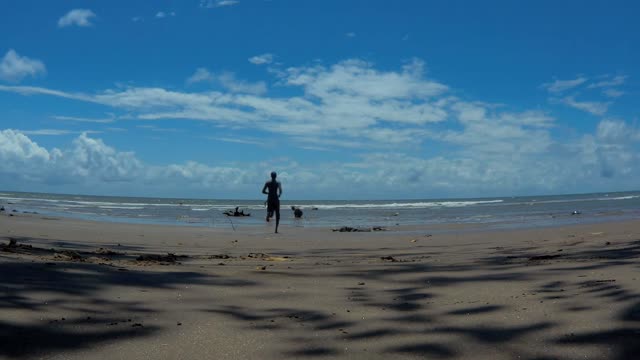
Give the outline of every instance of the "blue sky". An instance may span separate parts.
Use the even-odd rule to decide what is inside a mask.
[[[639,172],[638,85],[640,56],[638,15],[640,6],[634,1],[311,1],[188,0],[182,1],[25,1],[4,3],[0,22],[0,188],[10,190],[153,196],[220,198],[259,198],[261,186],[271,169],[279,172],[287,197],[299,199],[354,198],[365,199],[469,197],[631,190],[636,189]]]

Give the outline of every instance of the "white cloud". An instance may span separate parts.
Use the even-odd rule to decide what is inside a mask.
[[[0,62],[0,80],[15,82],[19,82],[24,78],[28,76],[34,77],[46,73],[46,69],[44,63],[39,60],[29,58],[25,56],[20,56],[14,49],[9,49]]]
[[[590,113],[594,115],[600,116],[604,115],[607,111],[610,104],[609,102],[597,102],[581,101],[577,101],[571,96],[570,96],[560,99],[560,102],[577,109],[583,111]]]
[[[73,9],[63,16],[58,20],[58,27],[64,27],[76,25],[76,26],[85,27],[92,26],[91,19],[97,16],[92,10],[86,9]]]
[[[379,139],[379,133],[395,131],[385,129],[397,127],[397,139],[406,138],[411,131],[420,135],[424,126],[429,123],[444,121],[447,117],[447,100],[441,96],[448,91],[447,86],[424,77],[424,62],[414,59],[398,71],[381,72],[373,68],[372,64],[357,60],[348,60],[329,67],[319,66],[289,68],[279,73],[278,83],[300,94],[286,97],[265,97],[266,83],[250,83],[236,79],[233,74],[227,73],[216,75],[204,70],[197,71],[195,79],[206,79],[213,77],[227,92],[213,91],[193,93],[166,90],[161,88],[129,88],[105,91],[94,95],[62,92],[45,88],[18,86],[0,86],[0,91],[10,91],[27,95],[36,94],[46,94],[106,105],[131,112],[132,116],[142,119],[188,119],[214,122],[223,126],[251,128],[293,136],[308,135],[324,139],[331,138],[345,142],[358,138]]]
[[[112,116],[108,118],[92,118],[78,117],[68,116],[54,115],[56,116],[52,116],[52,118],[57,120],[64,121],[79,122],[94,123],[112,123],[116,121],[115,117],[113,116]]]
[[[575,79],[567,80],[556,80],[551,83],[546,83],[541,86],[551,93],[559,93],[576,87],[584,83],[589,79],[581,76]]]
[[[262,82],[251,83],[243,80],[237,79],[234,73],[230,72],[222,72],[219,74],[214,74],[205,68],[198,68],[195,73],[186,80],[187,84],[192,84],[200,82],[207,82],[212,83],[216,82],[231,93],[255,94],[259,95],[267,92],[267,88],[266,83]]]
[[[256,65],[268,64],[272,63],[274,58],[273,54],[267,53],[259,55],[255,56],[254,56],[248,59],[248,61]]]
[[[349,38],[353,38],[356,37],[356,33],[354,32],[349,32],[344,35]]]
[[[165,18],[167,16],[165,12],[161,11],[160,11],[156,13],[155,17],[158,18]]]
[[[236,0],[201,0],[200,5],[200,7],[206,8],[210,8],[225,7],[237,5],[240,2]]]
[[[145,20],[140,16],[134,16],[136,17],[132,17],[131,20],[133,22],[140,22]]]
[[[185,81],[189,84],[191,84],[201,82],[210,82],[214,81],[214,76],[205,68],[198,68],[193,75],[192,75]]]
[[[625,94],[624,92],[616,89],[611,88],[607,88],[602,90],[603,95],[604,95],[610,98],[616,98],[621,96]]]
[[[125,187],[132,194],[169,194],[183,196],[190,191],[197,194],[204,190],[215,190],[230,194],[253,193],[270,170],[277,168],[291,198],[317,196],[331,190],[328,196],[369,198],[373,194],[385,193],[387,197],[412,195],[417,196],[450,196],[491,195],[529,191],[543,192],[574,191],[591,191],[611,188],[612,183],[622,187],[635,185],[640,172],[637,166],[640,156],[634,147],[639,141],[638,130],[620,120],[603,120],[593,135],[564,139],[556,143],[544,137],[546,125],[533,129],[542,133],[517,134],[520,120],[543,115],[537,114],[512,114],[501,116],[489,111],[484,119],[475,121],[465,131],[469,137],[477,128],[478,123],[488,122],[486,129],[498,127],[498,131],[484,131],[477,137],[506,147],[501,151],[476,151],[483,146],[479,141],[473,151],[448,151],[446,157],[437,155],[428,157],[400,152],[383,152],[360,155],[356,159],[339,163],[327,162],[299,163],[291,159],[282,159],[212,166],[192,161],[177,164],[153,165],[144,162],[133,153],[120,151],[83,133],[64,149],[45,149],[22,133],[13,129],[0,131],[0,173],[6,186],[21,184],[45,184],[52,190],[72,189],[91,192],[100,189],[106,193],[121,193]],[[538,141],[545,143],[546,151],[523,151],[517,147],[527,135],[531,137],[529,144]],[[237,141],[251,146],[251,141]],[[237,139],[221,137],[221,141]]]
[[[217,76],[217,80],[221,83],[221,85],[229,91],[233,93],[237,93],[254,94],[258,95],[263,94],[267,92],[267,87],[264,82],[260,82],[252,83],[238,79],[236,78],[234,73],[228,72],[224,72]]]
[[[600,122],[597,127],[596,136],[598,139],[610,144],[626,144],[635,141],[640,141],[640,130],[637,128],[632,126],[621,120],[605,119]]]
[[[619,75],[614,77],[603,80],[593,84],[589,84],[588,88],[592,88],[611,87],[618,86],[624,84],[627,78],[627,76],[625,76]]]
[[[40,129],[36,130],[17,130],[26,135],[35,135],[52,136],[67,135],[72,133],[73,132],[68,130],[54,129]]]
[[[76,131],[61,129],[38,129],[36,130],[16,130],[23,134],[33,136],[58,136],[74,134],[96,134],[103,133],[100,131],[88,130],[80,131]]]
[[[341,162],[288,165],[287,175],[297,178],[293,190],[308,194],[342,184],[349,184],[364,195],[378,193],[377,179],[383,179],[385,193],[392,197],[396,188],[402,188],[403,194],[442,195],[464,195],[570,191],[607,189],[614,183],[623,188],[632,183],[632,175],[639,175],[633,164],[639,160],[637,153],[638,132],[627,124],[623,126],[603,121],[596,132],[582,136],[564,137],[559,142],[552,132],[557,122],[548,112],[537,110],[512,111],[508,107],[461,99],[451,95],[448,87],[426,75],[425,64],[416,58],[395,70],[380,70],[370,63],[355,58],[330,65],[319,64],[278,69],[274,83],[287,95],[272,96],[255,84],[240,81],[231,73],[213,73],[202,67],[199,78],[225,89],[194,92],[145,87],[123,87],[90,94],[64,92],[38,87],[0,85],[0,90],[28,95],[45,94],[109,106],[127,113],[134,119],[184,119],[210,122],[234,135],[216,137],[219,141],[238,142],[248,146],[259,145],[234,134],[243,129],[272,133],[296,147],[320,150],[347,151],[351,160]],[[248,185],[257,173],[264,174],[272,164],[248,163],[217,167],[188,162],[166,166],[142,166],[143,179],[151,179],[155,176],[168,176],[186,188],[200,189],[213,186],[212,179],[231,180],[229,191],[251,191]],[[608,103],[580,102],[571,96],[555,100],[597,115],[605,113]],[[320,183],[298,181],[298,177],[305,179],[320,179],[325,170],[337,175]],[[446,149],[445,155],[424,155],[433,144]],[[576,179],[590,179],[581,185]],[[245,180],[230,179],[233,175]],[[624,133],[634,134],[622,139]]]

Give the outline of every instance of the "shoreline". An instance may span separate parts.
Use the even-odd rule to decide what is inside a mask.
[[[631,221],[513,230],[460,229],[440,234],[427,227],[401,227],[401,231],[342,233],[327,229],[283,228],[281,234],[273,234],[270,226],[235,231],[212,228],[104,223],[21,214],[12,217],[0,216],[0,304],[0,336],[7,340],[0,350],[0,358],[94,359],[159,358],[279,359],[283,358],[406,359],[436,358],[447,359],[630,359],[640,350],[634,339],[640,330],[640,278],[637,265],[640,258],[640,221]]]
[[[292,219],[286,218],[281,221],[281,227],[289,229],[317,230],[328,229],[338,229],[345,226],[363,229],[378,227],[397,232],[409,232],[420,231],[428,229],[435,233],[446,233],[465,229],[469,231],[493,231],[526,230],[544,228],[554,228],[578,225],[589,225],[613,223],[621,223],[640,219],[640,210],[622,214],[618,212],[607,214],[584,216],[580,215],[559,217],[554,216],[542,221],[532,219],[520,220],[506,220],[491,222],[443,222],[414,224],[416,223],[402,224],[402,217],[395,217],[367,225],[352,224],[348,221],[333,225],[307,223],[305,219]],[[258,230],[273,225],[273,221],[269,223],[262,221],[262,223],[242,223],[243,218],[228,218],[230,222],[222,225],[214,223],[179,221],[174,222],[136,218],[108,216],[86,216],[60,212],[37,212],[30,210],[18,210],[14,212],[0,212],[0,216],[31,216],[43,218],[55,218],[61,220],[88,222],[118,226],[122,225],[200,228],[226,230],[238,228]],[[252,217],[262,219],[263,214]]]

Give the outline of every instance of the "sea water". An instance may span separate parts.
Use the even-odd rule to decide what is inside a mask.
[[[340,200],[322,201],[306,200],[281,202],[282,224],[286,226],[307,227],[378,226],[452,224],[476,224],[493,228],[510,228],[560,225],[579,223],[617,220],[640,219],[640,191],[629,192],[544,196],[447,199],[395,200]],[[254,200],[175,199],[73,195],[14,192],[0,192],[0,204],[9,212],[36,212],[40,214],[102,221],[220,227],[226,228],[264,225],[267,210],[263,201]],[[244,217],[228,217],[222,213],[237,207],[252,216]],[[304,212],[303,219],[294,219],[292,205],[300,207]]]

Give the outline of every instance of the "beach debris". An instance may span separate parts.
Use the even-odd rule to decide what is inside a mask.
[[[413,243],[417,242],[417,239],[413,239],[411,240],[409,241]]]
[[[266,270],[266,266],[257,266],[256,269],[259,270],[263,271]]]
[[[101,247],[95,251],[94,252],[95,254],[112,256],[115,255],[121,255],[123,254],[106,248]]]
[[[14,253],[18,252],[21,250],[28,251],[34,248],[33,247],[32,245],[18,244],[18,239],[16,238],[10,237],[8,238],[9,242],[6,244],[0,244],[0,249],[5,252],[9,252]]]
[[[57,252],[56,255],[57,258],[65,258],[69,260],[76,261],[82,261],[83,257],[77,251],[69,250],[62,250],[64,251]]]
[[[528,261],[534,261],[549,260],[561,257],[563,255],[559,254],[554,254],[556,255],[544,255],[534,256],[529,258]]]
[[[187,257],[184,255],[178,256],[172,253],[168,253],[167,255],[147,254],[140,255],[135,259],[138,261],[154,262],[165,263],[176,263],[179,257]]]
[[[289,256],[273,256],[263,253],[248,253],[247,258],[259,259],[269,261],[289,261]]]
[[[398,260],[391,256],[382,256],[384,257],[380,257],[380,259],[386,261],[397,262]]]
[[[611,245],[611,242],[608,241],[604,244],[608,246],[609,245]]]
[[[359,232],[386,231],[387,229],[383,227],[379,226],[376,226],[368,228],[361,228],[357,227],[343,226],[343,227],[332,229],[332,231],[337,232]]]
[[[229,259],[230,257],[229,255],[225,254],[217,254],[215,255],[211,255],[207,258],[210,259]]]

